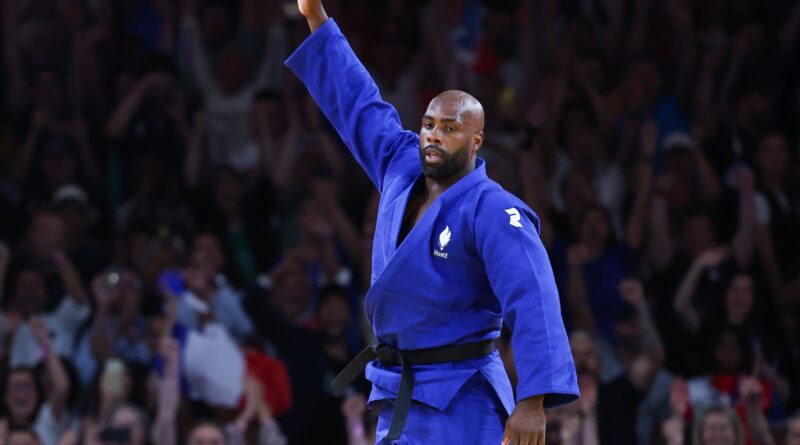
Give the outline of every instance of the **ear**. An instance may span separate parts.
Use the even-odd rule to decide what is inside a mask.
[[[484,131],[480,131],[473,134],[473,147],[472,149],[473,153],[477,152],[480,147],[482,146],[484,139]]]

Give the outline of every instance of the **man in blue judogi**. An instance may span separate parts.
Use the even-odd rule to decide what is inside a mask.
[[[548,257],[539,237],[539,219],[524,203],[487,178],[485,162],[475,155],[484,141],[484,113],[479,101],[463,91],[447,91],[434,98],[426,111],[419,134],[402,129],[395,109],[380,98],[378,89],[333,20],[329,20],[319,0],[297,0],[301,11],[308,21],[312,34],[286,62],[303,83],[381,193],[373,247],[371,287],[366,298],[366,310],[379,343],[362,351],[334,382],[334,390],[340,392],[364,369],[373,386],[369,402],[384,400],[376,437],[382,443],[413,444],[487,444],[544,445],[545,409],[572,401],[578,397],[576,373],[560,311],[558,295]],[[511,330],[518,381],[515,395],[494,345],[504,321]]]

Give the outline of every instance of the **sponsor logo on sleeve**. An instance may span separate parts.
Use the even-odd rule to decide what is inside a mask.
[[[521,216],[519,212],[516,208],[513,207],[505,210],[505,211],[509,216],[509,224],[514,227],[522,228],[523,227],[520,221],[521,220]]]

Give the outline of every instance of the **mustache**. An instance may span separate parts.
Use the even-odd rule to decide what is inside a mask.
[[[426,155],[432,152],[436,152],[439,155],[443,157],[446,155],[446,152],[440,147],[436,145],[431,144],[424,147],[423,151]]]

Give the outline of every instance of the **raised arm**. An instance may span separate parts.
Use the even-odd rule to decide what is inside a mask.
[[[19,0],[5,0],[3,3],[3,21],[5,66],[7,77],[6,77],[9,110],[13,113],[20,112],[24,107],[26,97],[27,85],[22,66],[22,60],[20,51],[19,28],[21,4]]]
[[[634,250],[638,251],[644,241],[648,219],[653,175],[652,161],[656,148],[658,137],[658,127],[654,121],[649,121],[644,124],[641,132],[642,146],[642,155],[639,163],[637,175],[637,183],[633,208],[628,218],[626,238],[629,246]]]
[[[693,305],[692,300],[698,284],[703,274],[707,269],[718,265],[730,256],[730,251],[727,247],[711,248],[703,252],[695,259],[690,268],[684,276],[678,289],[673,304],[676,312],[683,323],[684,327],[691,333],[695,333],[699,331],[702,321],[702,316]]]
[[[736,232],[731,244],[734,258],[740,267],[747,267],[751,261],[753,254],[755,241],[754,237],[756,224],[755,219],[755,195],[754,186],[755,178],[753,173],[749,170],[743,170],[738,171],[737,178],[737,185],[739,196],[739,220]]]
[[[69,381],[66,372],[60,359],[53,349],[50,338],[50,332],[41,319],[35,317],[30,320],[31,328],[42,352],[45,366],[45,371],[51,382],[51,388],[47,396],[47,401],[50,405],[50,408],[55,419],[61,420],[66,408],[68,396],[70,390]]]
[[[152,442],[156,445],[175,445],[177,441],[177,432],[176,428],[178,411],[180,402],[180,380],[179,347],[177,341],[170,337],[165,336],[160,339],[160,351],[165,363],[163,373],[158,382],[158,397],[156,418],[151,431]]]
[[[419,136],[415,133],[403,130],[398,114],[392,106],[382,100],[376,84],[354,53],[334,21],[329,19],[319,0],[297,0],[302,14],[307,18],[312,34],[286,61],[287,66],[302,80],[315,100],[377,188],[382,189],[384,176],[392,159],[401,147],[417,146]]]

